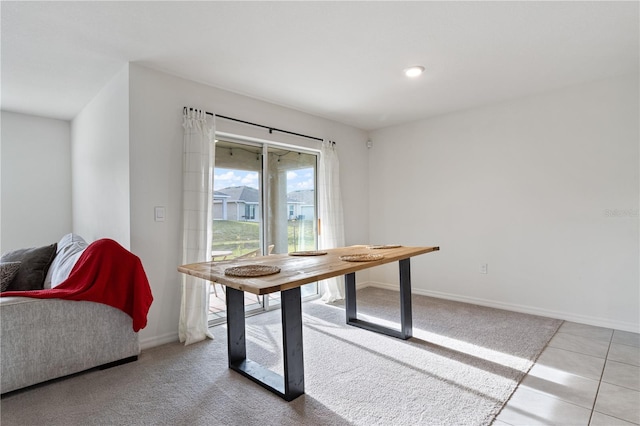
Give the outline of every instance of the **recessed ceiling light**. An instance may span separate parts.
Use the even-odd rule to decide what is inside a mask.
[[[425,70],[426,69],[422,66],[414,66],[407,68],[403,71],[407,77],[416,77],[422,74]]]

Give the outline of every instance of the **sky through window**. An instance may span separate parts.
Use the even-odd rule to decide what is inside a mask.
[[[227,187],[246,186],[257,189],[259,188],[259,174],[254,171],[245,171],[234,169],[230,169],[216,168],[214,176],[214,190],[220,190]],[[305,190],[314,188],[314,179],[313,168],[306,168],[287,172],[287,187],[288,191]]]

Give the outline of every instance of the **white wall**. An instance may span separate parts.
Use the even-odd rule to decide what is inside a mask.
[[[412,263],[413,285],[416,292],[639,332],[640,317],[639,272],[639,135],[638,76],[631,76],[572,87],[536,96],[375,131],[371,135],[375,147],[370,151],[370,236],[374,242],[441,246],[441,251],[416,258]],[[371,279],[380,283],[394,282],[389,269],[378,271]],[[479,274],[479,265],[488,263],[488,275]]]
[[[61,236],[71,231],[71,179],[70,156],[70,122],[10,112],[1,111],[1,196],[0,252],[27,247],[47,245],[58,241]]]
[[[131,250],[141,258],[150,281],[155,299],[149,314],[148,326],[140,332],[142,347],[149,347],[163,342],[176,340],[180,302],[180,276],[176,269],[180,262],[182,191],[182,106],[198,107],[216,113],[309,135],[336,140],[341,161],[341,175],[346,221],[346,237],[349,244],[368,242],[368,195],[366,190],[368,183],[368,158],[365,144],[367,137],[365,132],[341,124],[176,77],[131,64],[130,69],[130,178],[131,200]],[[318,142],[276,133],[270,135],[266,130],[217,120],[217,130],[314,148],[319,148]],[[154,206],[166,206],[166,222],[154,222],[153,216]]]
[[[110,238],[115,240],[126,248],[130,248],[130,217],[129,146],[129,73],[127,64],[72,121],[72,163],[73,231],[90,242],[100,238]]]

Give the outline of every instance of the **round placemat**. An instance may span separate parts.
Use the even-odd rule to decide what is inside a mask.
[[[388,244],[386,245],[372,245],[367,247],[370,249],[387,249],[403,247],[401,245],[397,244]]]
[[[340,260],[351,262],[365,262],[379,260],[384,258],[384,255],[374,254],[356,254],[352,255],[344,255],[339,257]]]
[[[291,256],[316,256],[325,255],[329,252],[325,251],[298,251],[296,252],[292,252],[288,254]]]
[[[235,267],[228,268],[224,270],[225,275],[233,276],[238,277],[257,277],[270,275],[275,274],[280,272],[280,268],[274,266],[264,265],[247,265]]]

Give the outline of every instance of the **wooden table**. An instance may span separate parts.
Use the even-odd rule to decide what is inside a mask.
[[[328,254],[319,256],[295,256],[280,254],[252,258],[190,264],[177,267],[180,272],[226,285],[227,325],[229,367],[290,402],[304,393],[304,377],[301,298],[300,286],[336,276],[345,275],[345,299],[347,324],[407,340],[412,336],[410,257],[439,250],[439,247],[405,247],[372,249],[367,246],[352,246],[325,250]],[[281,291],[281,309],[283,336],[284,378],[246,357],[244,292],[262,295]],[[395,261],[399,262],[400,284],[401,328],[397,330],[357,319],[355,272]],[[266,265],[280,268],[280,273],[254,278],[242,278],[225,275],[225,269],[250,264]],[[351,262],[340,260],[341,255],[367,254],[384,255],[382,259],[365,262]]]

